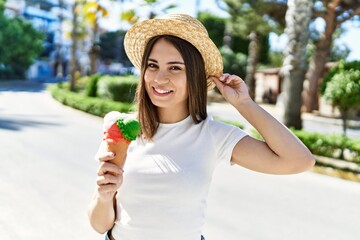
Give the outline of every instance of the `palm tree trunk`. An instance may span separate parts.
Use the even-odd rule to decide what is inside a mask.
[[[306,47],[308,43],[308,27],[310,22],[312,5],[312,1],[304,0],[288,0],[288,9],[286,15],[286,27],[285,32],[288,37],[288,43],[285,49],[285,56],[283,66],[281,70],[284,80],[285,102],[284,122],[286,126],[298,129],[302,128],[301,112],[303,83],[306,71]]]
[[[91,47],[89,52],[90,64],[90,70],[91,74],[95,74],[97,71],[97,61],[100,49],[98,45],[97,39],[98,31],[98,24],[96,20],[93,32],[94,36],[93,38]]]
[[[347,132],[347,126],[348,114],[349,110],[347,109],[340,109],[341,117],[342,121],[343,135],[346,136]]]
[[[97,60],[99,56],[100,51],[99,42],[99,30],[98,17],[96,14],[93,28],[93,33],[91,41],[91,47],[88,54],[89,55],[90,63],[90,72],[91,74],[95,74],[97,71]],[[96,2],[98,3],[99,1],[97,0]]]
[[[78,46],[77,27],[78,28],[77,18],[78,16],[77,11],[78,1],[76,0],[74,3],[72,10],[73,15],[72,24],[71,38],[72,40],[71,54],[70,69],[71,74],[70,83],[70,91],[75,91],[76,69],[77,71],[77,59],[76,55]]]
[[[258,63],[259,55],[259,36],[258,32],[254,31],[252,31],[249,36],[250,41],[248,51],[248,59],[247,63],[246,72],[245,82],[246,82],[249,89],[249,93],[251,98],[255,100],[256,81],[255,78],[256,67]]]

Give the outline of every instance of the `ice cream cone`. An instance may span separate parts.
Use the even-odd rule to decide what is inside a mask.
[[[107,142],[105,141],[106,146],[106,150],[109,152],[113,152],[115,153],[115,157],[111,162],[122,168],[124,167],[125,162],[127,154],[128,146],[129,148],[129,143],[124,141],[120,141],[116,143]]]
[[[124,167],[125,162],[129,145],[130,145],[131,141],[135,140],[140,131],[140,125],[138,121],[125,115],[118,112],[109,112],[104,118],[104,138],[101,147],[101,151],[111,152],[115,153],[115,158],[111,162],[122,168]]]

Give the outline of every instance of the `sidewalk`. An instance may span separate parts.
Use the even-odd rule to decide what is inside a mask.
[[[304,130],[309,131],[330,134],[342,134],[342,120],[340,119],[324,117],[309,113],[302,113],[303,127]],[[221,118],[234,121],[239,121],[245,124],[245,128],[251,128],[250,124],[241,116],[233,106],[225,102],[212,102],[208,104],[208,111],[210,115]],[[260,106],[280,121],[283,122],[283,109],[279,106],[268,104],[259,104]],[[348,137],[360,139],[360,121],[349,120],[349,127],[347,131]]]
[[[337,125],[342,126],[342,121],[341,119],[328,117],[322,116],[312,113],[302,113],[302,117],[303,121],[312,121],[324,123],[333,125]],[[275,105],[269,104],[258,104],[262,107],[269,112],[275,115],[282,116],[283,116],[284,111],[285,110],[280,107]],[[360,128],[360,121],[352,120],[348,120],[348,124],[349,128]]]

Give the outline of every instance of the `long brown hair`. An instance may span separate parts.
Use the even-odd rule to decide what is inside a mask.
[[[145,89],[144,78],[145,73],[149,56],[154,45],[159,39],[164,39],[173,45],[180,53],[184,61],[186,69],[187,86],[189,95],[188,100],[188,106],[190,114],[194,122],[198,123],[206,119],[207,115],[206,105],[207,103],[207,82],[204,61],[199,51],[190,43],[180,38],[169,35],[160,35],[150,39],[145,49],[144,54],[142,59],[140,80],[136,95],[138,106],[138,115],[139,121],[142,127],[142,133],[146,139],[151,140],[158,128],[159,124],[159,118],[156,105],[155,107],[151,101]]]

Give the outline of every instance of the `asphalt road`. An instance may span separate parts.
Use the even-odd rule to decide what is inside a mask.
[[[53,100],[41,85],[24,82],[0,83],[0,240],[49,240],[95,240],[104,238],[92,230],[87,219],[87,207],[94,189],[97,165],[93,157],[101,138],[102,119],[66,107]],[[358,240],[360,235],[358,224],[360,219],[360,184],[308,172],[302,174],[287,176],[274,176],[255,173],[237,166],[220,165],[215,173],[209,196],[207,218],[204,234],[207,240],[340,240]],[[211,107],[211,113],[215,115],[217,111],[216,107]]]

